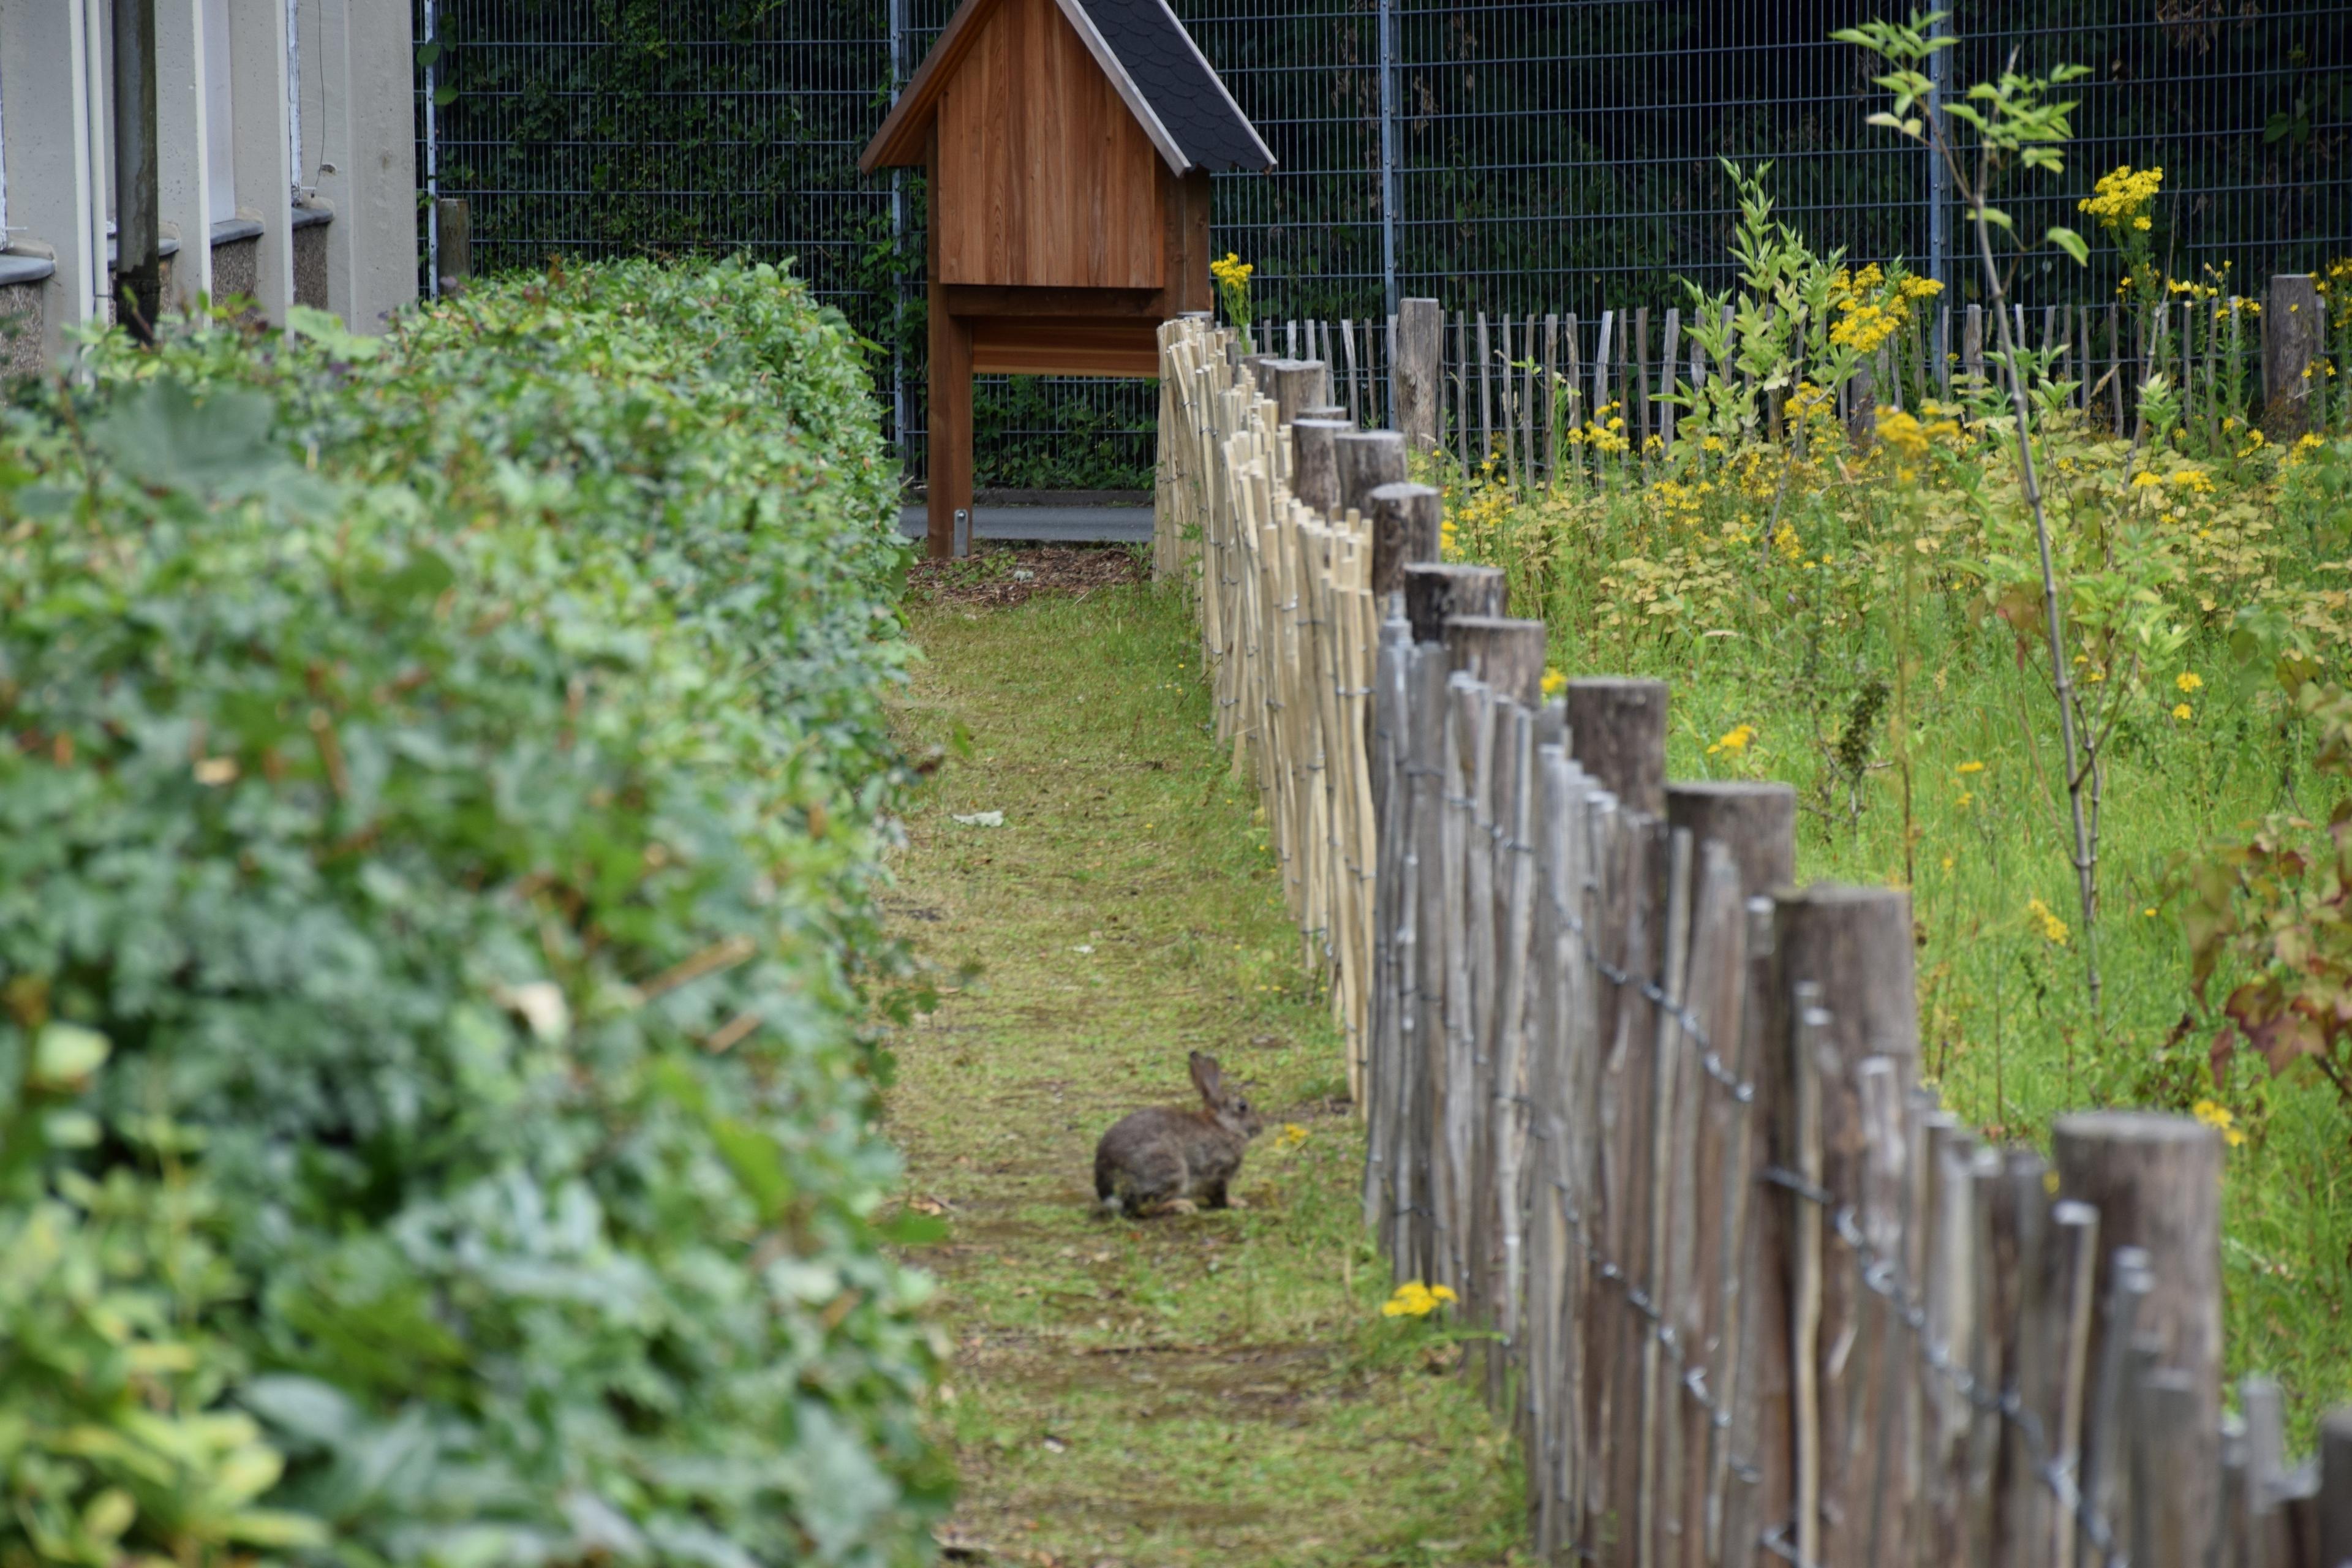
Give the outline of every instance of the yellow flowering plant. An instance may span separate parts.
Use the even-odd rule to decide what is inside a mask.
[[[1250,284],[1255,269],[1254,264],[1243,262],[1236,252],[1229,252],[1226,257],[1212,261],[1211,273],[1230,321],[1242,336],[1245,344],[1255,345],[1251,329],[1253,321]]]
[[[1459,1299],[1453,1289],[1443,1284],[1429,1285],[1416,1279],[1400,1284],[1380,1310],[1383,1317],[1421,1319],[1428,1317],[1445,1304],[1456,1302]]]

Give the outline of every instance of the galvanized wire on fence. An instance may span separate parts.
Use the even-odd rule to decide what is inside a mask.
[[[1261,307],[1270,315],[1382,321],[1406,295],[1498,315],[1682,303],[1678,277],[1721,288],[1734,210],[1718,159],[1772,160],[1780,212],[1824,248],[1843,246],[1856,261],[1902,256],[1971,299],[1957,214],[1925,153],[1865,123],[1882,101],[1862,52],[1827,40],[1830,30],[1892,8],[1853,0],[1708,8],[1628,0],[1173,0],[1281,161],[1273,175],[1218,175],[1214,244],[1255,260]],[[921,179],[857,177],[855,154],[952,9],[950,0],[698,0],[660,7],[566,0],[411,0],[439,46],[431,78],[446,104],[419,103],[420,169],[433,166],[440,192],[473,201],[476,253],[485,266],[538,264],[549,254],[739,248],[797,262],[888,352],[878,366],[911,475],[922,472]],[[2276,269],[2310,269],[2352,249],[2352,12],[2330,0],[2149,8],[2115,0],[1993,0],[1954,6],[1953,79],[2074,61],[2087,65],[2066,175],[2022,184],[2007,203],[2027,234],[2066,221],[2097,174],[2123,162],[2167,169],[2155,253],[2176,276],[2227,268],[2241,292]],[[991,381],[981,388],[978,465],[982,483],[1147,484],[1154,400],[1133,384]],[[2034,305],[2105,301],[2114,278],[2035,258],[2019,285]]]

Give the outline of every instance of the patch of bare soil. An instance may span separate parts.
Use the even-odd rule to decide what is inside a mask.
[[[1140,552],[1126,544],[1097,545],[975,546],[975,553],[962,560],[918,560],[908,571],[908,595],[924,602],[976,608],[1009,608],[1045,594],[1083,599],[1107,586],[1144,582],[1149,573]]]

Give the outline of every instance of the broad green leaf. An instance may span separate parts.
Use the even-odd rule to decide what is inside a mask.
[[[76,1025],[54,1021],[42,1026],[35,1041],[31,1079],[34,1087],[52,1090],[79,1088],[106,1060],[111,1048],[106,1037],[92,1029]]]
[[[2049,229],[2045,237],[2051,243],[2059,247],[2079,265],[2088,265],[2088,247],[2083,237],[2069,227],[2053,226]]]

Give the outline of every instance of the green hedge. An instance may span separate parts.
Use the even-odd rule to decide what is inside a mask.
[[[887,1257],[875,1215],[897,1167],[877,1131],[868,994],[898,964],[875,915],[876,862],[900,773],[880,703],[904,665],[895,491],[854,336],[768,268],[625,264],[496,283],[363,341],[306,311],[283,336],[213,329],[147,355],[100,343],[89,385],[52,387],[0,426],[0,1564],[268,1555],[345,1563],[881,1563],[915,1559],[946,1482],[914,1419],[938,1353],[918,1310],[927,1284]]]

